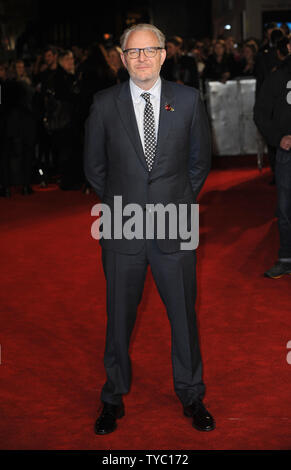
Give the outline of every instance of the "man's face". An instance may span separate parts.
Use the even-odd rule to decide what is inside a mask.
[[[217,43],[216,45],[215,43],[214,51],[217,56],[222,56],[224,53],[224,48],[221,44]]]
[[[24,63],[22,62],[17,62],[15,66],[17,75],[20,76],[24,75],[25,70]]]
[[[47,51],[44,56],[44,60],[47,65],[50,66],[54,64],[56,60],[56,55],[54,55],[52,51]]]
[[[243,49],[243,56],[248,60],[250,60],[252,58],[253,52],[252,54],[252,49],[246,45]]]
[[[74,71],[74,58],[72,53],[65,55],[60,61],[60,65],[64,68],[66,72],[71,73],[75,72]]]
[[[176,55],[179,51],[179,46],[177,46],[170,42],[167,42],[166,49],[167,47],[167,57],[170,58]]]
[[[123,63],[127,69],[131,78],[140,88],[147,89],[151,88],[159,76],[160,70],[166,56],[166,52],[164,49],[158,50],[156,56],[152,58],[149,58],[144,55],[144,51],[140,51],[139,57],[135,59],[131,59],[127,54],[121,54],[121,58]],[[135,48],[156,47],[160,47],[158,39],[155,33],[149,30],[145,30],[141,31],[133,31],[129,36],[126,44],[125,45],[125,49]]]

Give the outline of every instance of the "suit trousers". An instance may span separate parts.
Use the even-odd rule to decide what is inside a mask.
[[[185,250],[169,254],[161,252],[155,240],[145,240],[143,248],[138,254],[123,254],[103,249],[102,254],[102,260],[107,286],[107,324],[104,362],[107,378],[101,392],[101,401],[117,405],[121,404],[123,394],[129,393],[131,382],[131,361],[129,355],[129,347],[131,334],[136,320],[137,311],[142,295],[148,264],[150,266],[153,277],[162,300],[166,308],[171,328],[171,355],[173,375],[174,389],[183,406],[187,406],[196,400],[204,398],[205,388],[202,378],[202,366],[196,321],[195,305],[196,295],[196,252]]]
[[[280,148],[278,148],[276,156],[276,181],[278,205],[277,210],[280,245],[278,255],[278,259],[291,258],[291,151],[286,151]]]

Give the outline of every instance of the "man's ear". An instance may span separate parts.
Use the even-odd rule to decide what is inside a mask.
[[[127,65],[125,57],[123,53],[120,53],[120,55],[122,62],[125,67],[126,69],[127,67]]]
[[[161,52],[161,65],[163,64],[166,58],[167,52],[166,54],[166,49],[162,49]]]
[[[287,45],[287,48],[290,55],[291,53],[291,46],[290,41]]]

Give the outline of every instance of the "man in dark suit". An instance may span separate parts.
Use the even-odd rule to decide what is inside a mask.
[[[210,169],[211,150],[208,120],[197,90],[161,79],[159,73],[166,56],[164,35],[154,25],[138,24],[125,31],[121,38],[122,60],[130,75],[130,80],[96,93],[86,125],[84,155],[84,166],[86,177],[98,195],[102,204],[107,204],[111,211],[112,217],[108,226],[114,225],[114,237],[101,238],[103,268],[107,283],[107,330],[104,363],[108,378],[101,391],[102,411],[95,424],[95,433],[106,434],[116,429],[116,420],[124,415],[123,395],[129,392],[131,380],[131,364],[128,352],[129,344],[143,290],[147,266],[149,265],[167,311],[172,331],[172,358],[174,389],[183,406],[184,415],[191,417],[193,426],[200,431],[209,431],[215,428],[215,421],[203,404],[205,388],[202,378],[202,368],[195,314],[196,282],[196,253],[192,246],[188,249],[182,249],[180,232],[176,238],[171,238],[169,223],[162,240],[154,230],[154,238],[149,238],[143,229],[142,235],[131,239],[115,226],[121,217],[125,225],[129,217],[117,209],[116,198],[121,196],[124,205],[134,204],[141,208],[143,220],[154,220],[151,205],[185,204],[188,208],[194,203]],[[191,227],[191,216],[188,210],[184,229]]]
[[[280,60],[277,53],[277,44],[284,36],[282,30],[278,28],[271,29],[272,24],[270,24],[267,32],[269,39],[268,43],[264,47],[260,48],[256,58],[254,72],[256,79],[256,87],[255,94],[257,100],[260,90],[263,84],[266,79],[280,64]],[[276,147],[274,147],[267,142],[269,164],[273,174],[273,179],[271,180],[271,184],[275,184],[276,162]]]
[[[279,238],[280,244],[278,254],[278,258],[274,265],[264,273],[265,277],[276,279],[280,278],[284,275],[291,275],[291,155],[291,94],[290,90],[291,80],[291,40],[285,46],[288,53],[277,70],[270,74],[263,83],[256,101],[254,109],[254,118],[255,122],[268,144],[272,145],[276,150],[276,166],[277,208],[276,215],[278,219]]]

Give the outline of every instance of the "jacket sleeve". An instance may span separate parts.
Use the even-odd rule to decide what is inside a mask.
[[[255,62],[254,70],[254,74],[256,78],[256,96],[258,95],[265,78],[268,74],[268,72],[266,64],[266,53],[262,51],[258,53]]]
[[[107,171],[107,164],[105,142],[105,132],[104,125],[102,121],[100,100],[96,96],[91,107],[90,112],[85,124],[84,155],[84,172],[88,181],[99,197],[101,201],[104,193]]]
[[[274,78],[271,74],[263,83],[262,87],[260,89],[255,103],[254,110],[254,121],[260,132],[270,146],[279,147],[280,141],[282,137],[282,133],[278,127],[276,122],[273,118],[273,113],[276,99],[276,95],[275,95],[277,87]]]
[[[191,184],[195,199],[195,201],[206,179],[211,167],[211,136],[209,124],[204,104],[201,99],[199,93],[195,110],[191,127],[190,148],[189,171],[189,175]]]

